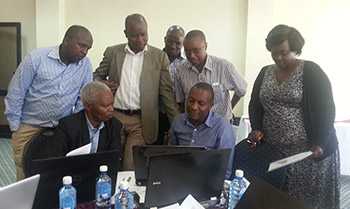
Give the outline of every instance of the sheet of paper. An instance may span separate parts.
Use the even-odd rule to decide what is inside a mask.
[[[180,206],[180,209],[204,209],[204,208],[190,193],[185,199]]]
[[[171,205],[164,207],[158,209],[180,209],[180,205],[177,203]]]
[[[91,143],[88,144],[73,150],[67,153],[66,156],[73,156],[78,155],[89,154],[91,149]]]
[[[270,163],[269,167],[268,172],[272,171],[285,166],[298,162],[312,155],[312,152],[310,151],[306,151],[308,152],[304,152],[290,156],[286,158],[281,159],[277,161]]]
[[[116,187],[115,192],[117,193],[119,190],[118,185],[119,187],[120,182],[124,180],[129,182],[129,191],[132,192],[136,192],[140,197],[140,203],[144,203],[145,199],[146,186],[137,186],[136,183],[135,175],[134,171],[121,171],[117,173]]]

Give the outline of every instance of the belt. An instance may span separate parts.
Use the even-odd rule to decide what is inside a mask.
[[[132,110],[128,109],[127,110],[116,108],[113,109],[119,112],[124,114],[129,115],[141,114],[141,110],[139,109]]]

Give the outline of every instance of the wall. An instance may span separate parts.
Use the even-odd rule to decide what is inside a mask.
[[[246,76],[251,88],[256,77],[260,69],[265,65],[273,62],[268,51],[265,48],[265,39],[268,32],[277,24],[286,24],[296,27],[302,34],[306,41],[301,58],[311,60],[316,62],[320,65],[330,78],[333,88],[333,92],[336,105],[336,114],[337,120],[350,119],[350,110],[349,112],[350,101],[347,97],[347,82],[349,74],[348,69],[348,50],[350,47],[350,29],[347,22],[350,18],[350,1],[344,0],[308,0],[310,1],[298,0],[291,1],[285,0],[249,0],[248,5],[247,40],[246,63]],[[244,114],[247,114],[247,110],[249,98],[246,98],[244,108]]]
[[[65,0],[36,0],[35,3],[36,3],[35,7],[36,11],[36,39],[37,47],[44,47],[57,45],[62,42],[63,37],[65,32]]]
[[[22,46],[22,58],[30,51],[36,47],[35,32],[35,0],[15,0],[17,1],[9,0],[0,0],[0,22],[21,22]],[[4,97],[0,95],[0,126],[7,124],[7,122],[3,113],[5,108],[4,107]]]
[[[22,58],[29,52],[36,47],[35,18],[35,0],[0,0],[0,22],[21,22],[22,42]]]
[[[124,1],[120,0],[111,0],[91,1],[87,4],[85,0],[77,0],[71,1],[67,0],[65,3],[65,14],[66,27],[73,24],[80,24],[85,26],[90,29],[93,34],[94,40],[94,44],[88,55],[91,59],[95,69],[101,60],[105,48],[110,45],[126,42],[123,32],[125,18],[128,14],[137,13],[143,14],[147,18],[149,29],[149,43],[163,49],[163,39],[166,31],[169,26],[176,24],[183,26],[186,31],[194,29],[200,29],[204,31],[207,37],[208,47],[208,53],[225,58],[234,64],[243,76],[244,69],[246,26],[246,18],[247,4],[246,0],[222,0],[215,2],[208,0],[180,0],[176,1],[152,0],[143,1],[133,0]],[[243,102],[235,110],[236,114],[241,115]]]

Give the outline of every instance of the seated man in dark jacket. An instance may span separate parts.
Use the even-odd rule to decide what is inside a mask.
[[[81,99],[84,106],[84,110],[61,119],[56,129],[54,138],[59,139],[65,143],[65,147],[67,148],[66,153],[89,143],[91,143],[91,148],[90,153],[112,150],[116,149],[121,150],[121,130],[122,126],[121,122],[112,116],[113,110],[113,96],[111,91],[108,86],[101,82],[94,81],[86,85],[81,91]]]

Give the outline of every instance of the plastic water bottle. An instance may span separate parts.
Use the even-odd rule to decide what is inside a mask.
[[[72,177],[70,176],[67,176],[63,177],[63,186],[59,191],[59,209],[75,209],[76,207],[76,189],[71,185],[72,183]]]
[[[127,181],[121,181],[120,185],[119,186],[120,191],[117,193],[115,201],[115,209],[134,209],[134,199],[133,195],[129,192],[128,187],[129,189],[129,185]]]
[[[245,173],[241,170],[236,170],[235,174],[235,178],[232,180],[229,191],[229,196],[228,209],[234,209],[237,204],[244,193],[246,189],[246,185],[243,178],[244,174]]]
[[[110,209],[111,207],[111,188],[112,190],[111,178],[107,175],[108,167],[105,165],[101,165],[99,169],[100,171],[100,175],[97,180],[96,185],[96,208],[99,209]]]

